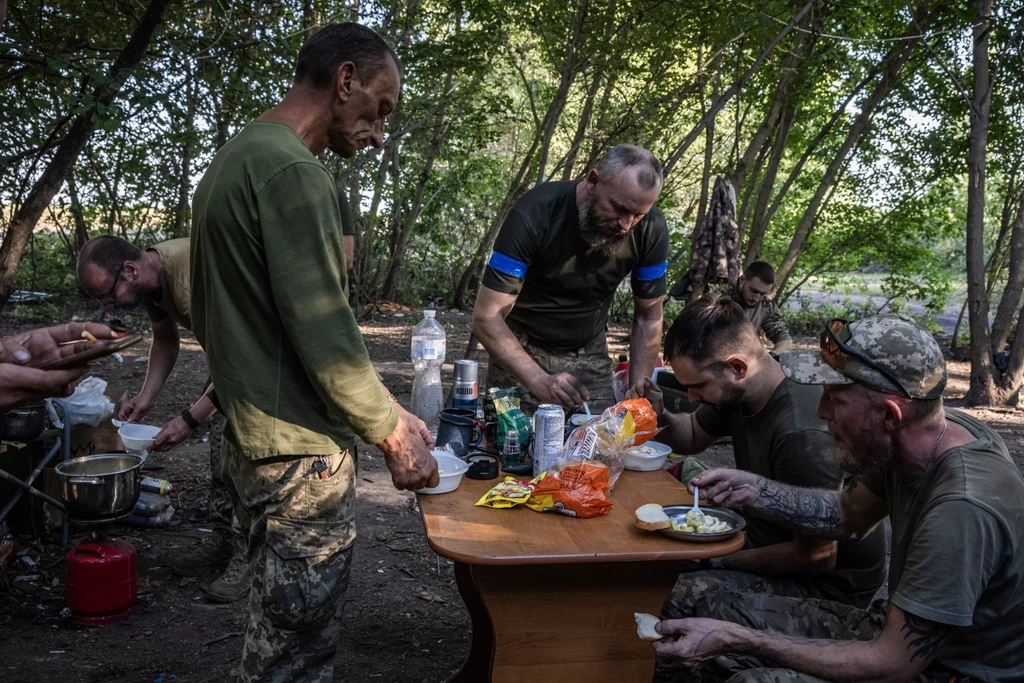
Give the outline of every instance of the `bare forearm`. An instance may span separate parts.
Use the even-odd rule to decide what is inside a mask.
[[[831,570],[835,565],[836,549],[834,543],[829,542],[822,545],[802,543],[798,540],[739,551],[722,559],[724,569],[745,572],[767,577],[813,576],[822,574]]]
[[[758,489],[758,498],[746,507],[747,511],[758,517],[776,522],[809,536],[832,539],[847,539],[851,534],[844,523],[840,492],[814,489],[807,489],[790,486],[759,477],[755,484]]]
[[[793,347],[793,343],[791,339],[783,339],[774,345],[773,351],[777,354],[786,353],[792,351]]]
[[[691,414],[674,414],[664,410],[658,424],[665,427],[658,437],[659,441],[671,447],[673,452],[683,455],[691,455],[705,450],[705,445],[696,443],[693,430]]]
[[[634,317],[632,325],[630,344],[630,361],[629,366],[630,386],[634,386],[640,378],[651,376],[655,366],[660,347],[662,326],[662,318],[659,314],[656,318],[648,318]]]
[[[147,396],[153,400],[162,388],[174,367],[179,351],[179,344],[155,336],[150,352],[146,378],[141,393]]]
[[[729,648],[730,652],[748,654],[774,661],[781,666],[839,683],[848,681],[867,682],[880,682],[893,681],[894,671],[886,665],[875,641],[808,639],[795,638],[763,631],[757,631],[738,626],[733,626],[735,645]]]
[[[503,319],[499,317],[476,321],[475,328],[481,343],[487,351],[492,361],[496,360],[501,366],[521,383],[527,387],[536,382],[537,378],[547,374],[524,350]]]
[[[204,422],[214,415],[217,411],[212,401],[206,393],[190,408],[191,415],[199,422]]]

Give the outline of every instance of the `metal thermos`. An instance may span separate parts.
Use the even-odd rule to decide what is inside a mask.
[[[478,363],[474,360],[457,360],[454,364],[454,382],[452,396],[452,407],[456,409],[464,409],[471,410],[475,414],[477,409],[479,393],[478,376]]]

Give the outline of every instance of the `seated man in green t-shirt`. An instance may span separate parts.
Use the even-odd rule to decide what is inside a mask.
[[[650,380],[642,380],[631,394],[648,397],[659,416],[659,423],[666,428],[658,438],[683,455],[702,452],[722,437],[732,437],[737,468],[794,485],[839,490],[845,477],[838,464],[835,444],[823,421],[814,414],[822,388],[800,385],[786,378],[778,362],[761,345],[758,334],[736,301],[714,292],[686,306],[666,335],[664,354],[679,381],[687,388],[689,401],[702,403],[694,414],[672,414],[664,410],[661,393]],[[883,531],[861,540],[840,542],[803,535],[770,520],[749,518],[747,528],[747,547],[734,555],[705,562],[703,571],[683,573],[663,609],[664,618],[675,618],[689,613],[693,602],[718,591],[745,590],[807,598],[820,598],[866,607],[884,579],[885,540]]]
[[[1002,439],[988,426],[959,411],[943,409],[941,395],[948,379],[941,349],[930,334],[911,319],[886,314],[857,321],[832,320],[823,332],[820,351],[784,353],[781,364],[792,381],[825,387],[818,410],[838,444],[840,463],[847,471],[863,475],[856,484],[841,491],[795,487],[744,471],[716,469],[693,478],[707,504],[742,510],[748,516],[771,520],[810,537],[838,540],[863,537],[888,516],[893,527],[887,605],[880,601],[867,610],[821,601],[736,591],[696,605],[683,619],[660,622],[657,630],[669,637],[653,645],[659,655],[675,657],[685,668],[703,667],[673,680],[748,682],[897,681],[1006,683],[1024,680],[1024,552],[1024,482]]]

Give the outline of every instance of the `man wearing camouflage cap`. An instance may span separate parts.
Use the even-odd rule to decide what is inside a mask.
[[[784,523],[798,532],[836,539],[856,538],[870,531],[888,515],[892,525],[888,602],[878,601],[865,611],[821,600],[801,600],[771,595],[720,595],[695,609],[690,618],[659,622],[658,631],[669,637],[653,645],[659,654],[678,657],[689,668],[714,662],[687,680],[743,682],[898,681],[1005,683],[1024,680],[1024,552],[1024,483],[1001,438],[986,425],[961,412],[943,409],[941,395],[946,383],[945,363],[937,343],[921,326],[906,317],[886,315],[856,321],[832,320],[823,332],[819,351],[785,353],[780,359],[787,375],[796,382],[825,385],[818,411],[838,443],[843,469],[863,475],[856,484],[841,492],[795,488],[738,470],[710,470],[692,480],[708,503]]]

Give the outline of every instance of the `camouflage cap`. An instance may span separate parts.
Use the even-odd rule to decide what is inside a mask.
[[[932,399],[940,397],[947,382],[947,373],[942,351],[932,335],[914,320],[901,315],[881,315],[850,322],[839,334],[840,341],[859,352],[897,379],[914,399]],[[883,374],[854,356],[840,352],[823,354],[821,350],[787,352],[780,355],[780,362],[786,375],[800,384],[846,384],[857,383],[885,393],[902,393],[899,387]]]

